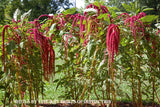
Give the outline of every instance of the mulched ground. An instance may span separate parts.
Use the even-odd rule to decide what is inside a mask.
[[[79,104],[75,104],[63,103],[59,103],[55,104],[39,104],[39,107],[101,107],[103,106],[101,106],[97,104],[81,104],[81,106]],[[126,102],[128,103],[124,102],[117,102],[117,107],[133,107],[133,104],[130,102]],[[149,104],[144,104],[143,107],[153,107],[152,104],[153,103],[147,103]],[[155,104],[154,107],[160,107],[160,104]],[[111,107],[111,104],[110,106],[104,105],[103,107]],[[28,104],[24,106],[26,107],[31,107],[28,105]],[[36,104],[35,107],[37,107]],[[13,107],[18,107],[16,106],[15,106]],[[1,105],[0,107],[2,107]],[[8,107],[7,105],[6,107]]]
[[[41,107],[80,107],[79,104],[74,105],[76,104],[74,104],[60,103],[56,104],[40,104]],[[132,103],[131,103],[117,102],[117,107],[133,107]],[[81,107],[102,107],[100,105],[96,104],[81,104]],[[152,107],[152,105],[150,102],[149,104],[146,104],[142,107]],[[160,107],[160,105],[156,104],[155,103],[154,107]],[[104,107],[108,107],[106,104]],[[109,107],[111,107],[110,105]]]

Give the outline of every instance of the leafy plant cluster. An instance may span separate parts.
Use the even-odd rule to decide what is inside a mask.
[[[75,14],[76,10],[75,8],[69,9],[59,14],[51,15],[42,15],[33,21],[28,21],[27,19],[19,20],[13,19],[12,24],[2,27],[2,42],[1,57],[2,55],[1,66],[2,69],[1,74],[1,90],[5,90],[3,104],[11,103],[15,99],[19,99],[23,100],[24,96],[29,96],[30,101],[34,99],[37,100],[37,106],[40,93],[43,98],[44,81],[53,77],[53,74],[64,73],[62,77],[53,81],[57,83],[57,88],[61,86],[65,87],[65,95],[60,97],[67,99],[81,100],[89,99],[93,92],[98,100],[103,99],[112,100],[112,106],[116,106],[116,100],[122,98],[127,97],[133,101],[133,106],[143,106],[143,100],[147,100],[157,101],[160,103],[158,92],[160,83],[159,82],[160,79],[159,70],[160,65],[159,60],[160,59],[159,50],[160,45],[159,42],[160,38],[158,29],[154,29],[150,26],[152,22],[158,18],[158,16],[152,15],[147,15],[144,13],[148,9],[132,11],[136,9],[135,4],[131,4],[132,8],[126,4],[122,4],[128,13],[116,12],[117,8],[104,6],[103,3],[96,2],[87,6],[83,14]],[[128,92],[122,91],[124,80],[133,96],[128,96]],[[62,64],[56,64],[57,69],[55,72],[55,64],[59,59]],[[43,21],[38,20],[43,17],[48,17]],[[55,51],[56,47],[60,50]],[[103,102],[99,103],[103,106]],[[102,93],[100,95],[97,91]]]

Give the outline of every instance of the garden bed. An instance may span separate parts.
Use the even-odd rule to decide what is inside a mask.
[[[40,106],[45,107],[79,107],[79,104],[73,104],[63,103],[60,103],[56,104],[40,104]],[[117,107],[133,107],[133,104],[130,102],[117,102]],[[101,107],[101,105],[99,104],[82,104],[81,107]],[[147,103],[149,104],[146,104],[142,107],[152,107],[152,103]],[[156,104],[155,103],[154,107],[160,107],[160,105]],[[105,104],[105,107],[107,107],[107,104]],[[111,105],[109,106],[111,107]]]
[[[155,22],[159,17],[155,15],[145,15],[146,8],[141,10],[141,7],[137,7],[137,3],[123,4],[123,7],[127,10],[124,12],[118,12],[112,7],[106,7],[105,4],[98,1],[87,6],[83,13],[77,13],[76,8],[69,9],[59,14],[51,15],[44,14],[40,16],[32,21],[27,20],[30,11],[20,16],[26,18],[17,20],[19,10],[17,9],[14,15],[16,18],[11,23],[0,28],[0,36],[3,36],[0,40],[1,45],[0,58],[0,100],[0,104],[6,105],[12,103],[10,101],[27,99],[30,101],[40,99],[73,99],[77,101],[77,99],[109,99],[114,102],[119,101],[116,106],[125,107],[132,107],[135,102],[135,106],[142,107],[142,103],[147,107],[153,106],[143,101],[156,102],[160,104],[160,86],[159,88],[160,80],[159,70],[160,62],[159,64],[160,54],[159,56],[160,26],[157,22],[157,29],[151,28],[151,23]],[[55,104],[46,102],[39,102],[40,106],[49,107],[74,107],[79,105],[57,102]],[[97,102],[94,104],[86,102],[82,102],[88,104],[83,104],[82,107],[86,105],[89,107],[98,107]],[[22,103],[14,103],[18,105]],[[46,18],[45,21],[41,19]],[[51,90],[50,93],[47,89]],[[59,94],[55,93],[56,90]],[[50,83],[54,83],[51,86]],[[124,100],[129,102],[123,102]]]
[[[56,104],[39,104],[39,107],[101,107],[101,105],[100,104],[90,103],[79,104],[65,103],[58,103]],[[133,103],[131,102],[117,102],[117,107],[133,107]],[[160,105],[158,104],[154,104],[154,106],[152,106],[152,103],[147,103],[143,104],[143,107],[160,107]],[[112,107],[111,104],[108,106],[108,104],[104,104],[104,107],[108,107]],[[24,107],[30,107],[28,104]],[[16,107],[15,105],[14,107]]]

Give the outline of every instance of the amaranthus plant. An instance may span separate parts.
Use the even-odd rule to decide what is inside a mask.
[[[31,10],[24,14],[19,21],[17,16],[19,12],[16,10],[12,23],[4,26],[1,34],[2,36],[2,62],[3,66],[2,69],[5,73],[7,78],[4,85],[6,89],[4,101],[4,104],[6,104],[7,97],[11,99],[7,102],[11,103],[15,99],[19,99],[23,100],[28,95],[30,100],[36,100],[37,107],[40,94],[44,99],[44,82],[53,79],[53,74],[57,75],[60,73],[64,73],[61,78],[54,80],[57,84],[56,89],[60,86],[65,87],[65,93],[62,97],[65,99],[73,99],[77,101],[86,99],[111,100],[112,102],[111,106],[118,106],[117,100],[127,97],[128,99],[133,101],[133,107],[143,107],[143,101],[147,98],[152,98],[154,104],[155,99],[159,101],[159,97],[157,93],[160,76],[158,75],[159,71],[159,30],[153,30],[151,23],[159,17],[152,15],[146,15],[143,10],[139,9],[132,3],[130,5],[123,4],[124,8],[129,11],[120,14],[115,12],[114,9],[119,10],[114,7],[107,7],[101,2],[95,2],[88,5],[82,14],[76,12],[76,8],[69,9],[60,13],[52,15],[52,14],[47,15],[47,14],[42,15],[32,21],[28,21],[26,17],[27,17]],[[124,84],[131,91],[124,90]],[[152,89],[149,90],[150,84],[152,81]],[[104,106],[104,103],[100,101],[101,106]],[[55,63],[60,60],[60,64]],[[43,20],[42,21],[42,17],[47,19]],[[8,92],[10,96],[6,96]],[[12,83],[11,86],[7,84]]]

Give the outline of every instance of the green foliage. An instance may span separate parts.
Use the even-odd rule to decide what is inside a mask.
[[[1,9],[0,18],[0,24],[3,24],[8,23],[13,19],[13,15],[15,11],[17,8],[21,10],[22,12],[23,13],[30,10],[31,8],[32,10],[29,20],[33,20],[43,14],[53,14],[62,7],[65,9],[70,9],[68,8],[74,7],[74,4],[70,2],[68,1],[70,0],[59,0],[61,1],[53,0],[44,0],[46,1],[42,0],[1,0],[0,3],[0,11]]]
[[[15,41],[10,41],[8,45],[7,46],[7,52],[10,56],[12,54],[14,49],[15,49]]]
[[[62,12],[64,15],[73,14],[76,12],[76,8],[73,8],[69,9],[65,10],[67,11]]]
[[[124,3],[121,5],[124,7],[127,12],[128,12],[132,11],[130,6]]]
[[[3,92],[3,103],[7,104],[16,99],[33,99],[44,98],[53,99],[57,98],[62,99],[72,99],[77,100],[92,99],[109,99],[116,103],[115,99],[119,99],[119,100],[127,98],[128,100],[138,104],[142,103],[141,100],[150,100],[158,102],[158,98],[153,97],[159,89],[159,58],[160,60],[159,49],[160,45],[159,43],[160,37],[156,34],[157,30],[148,26],[159,17],[155,15],[146,15],[142,13],[145,16],[138,17],[138,12],[150,10],[146,8],[141,9],[138,5],[138,2],[126,4],[122,4],[124,8],[128,13],[129,17],[122,16],[120,17],[118,13],[119,9],[115,7],[108,7],[108,11],[104,12],[98,1],[94,3],[99,9],[99,14],[89,14],[85,15],[75,14],[76,9],[74,8],[63,11],[62,14],[57,14],[50,16],[42,21],[36,19],[32,22],[25,18],[19,22],[13,22],[10,24],[10,28],[5,29],[5,40],[5,63],[6,69],[4,74],[3,69],[4,71],[2,48],[0,54],[1,57],[0,62],[0,68],[2,71],[0,77],[0,88]],[[48,74],[51,73],[46,70],[48,66],[43,66],[52,64],[50,58],[52,54],[50,50],[54,49],[55,55],[55,77],[52,84],[55,86],[50,86],[48,82],[52,80]],[[111,42],[110,47],[120,50],[114,56],[114,50],[109,54],[107,37],[110,29]],[[60,92],[56,97],[51,95],[55,92]],[[109,25],[118,25],[114,30],[114,26]],[[113,55],[113,61],[111,61],[111,55]],[[30,1],[25,0],[23,1],[27,3]],[[117,32],[117,28],[121,31]],[[118,47],[114,47],[119,43]],[[43,4],[44,2],[38,1]],[[0,30],[1,33],[3,26]],[[120,35],[116,35],[120,33]]]
[[[140,19],[142,22],[146,22],[151,23],[157,19],[158,19],[158,16],[153,15],[150,15],[143,17]]]
[[[134,12],[134,13],[136,12],[137,13],[141,11],[141,10],[146,12],[147,15],[159,15],[160,18],[160,8],[159,1],[157,0],[152,0],[154,1],[150,0],[108,0],[108,3],[107,4],[111,6],[115,6],[116,7],[122,11],[126,11],[125,10],[129,12]]]

